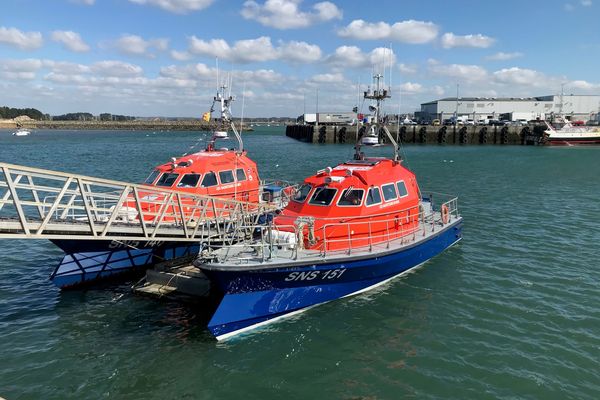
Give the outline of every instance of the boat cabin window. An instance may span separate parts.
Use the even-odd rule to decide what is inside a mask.
[[[398,183],[397,181],[398,194],[399,192],[399,197],[404,197],[408,195],[408,192],[405,185],[404,181],[399,181]]]
[[[217,181],[216,174],[217,173],[211,172],[205,174],[201,184],[201,187],[206,187],[217,186]]]
[[[246,176],[245,172],[243,168],[238,168],[240,169],[236,169],[236,177],[238,182],[240,181],[244,181],[247,179]]]
[[[364,194],[364,190],[360,189],[354,189],[348,188],[343,191],[338,202],[338,206],[360,206],[362,203],[362,199]]]
[[[397,199],[396,186],[392,183],[390,184],[382,185],[383,196],[384,196],[385,201],[390,201],[396,199]]]
[[[309,204],[314,205],[326,206],[330,205],[337,191],[338,190],[330,188],[324,187],[319,187],[315,189],[315,190],[310,200],[309,199]]]
[[[161,172],[157,170],[153,170],[149,176],[148,176],[144,182],[145,184],[149,184],[149,185],[153,184],[156,179],[160,173]]]
[[[199,181],[201,175],[199,174],[185,174],[181,179],[177,185],[177,187],[182,188],[191,188],[196,187]]]
[[[176,173],[163,173],[159,179],[156,184],[156,186],[167,187],[171,187],[180,175]]]
[[[305,201],[308,195],[312,188],[312,186],[307,184],[303,184],[294,194],[293,198],[292,199],[293,201],[301,203]]]
[[[225,184],[234,182],[234,178],[233,171],[229,170],[225,171],[220,171],[219,174],[221,184]]]
[[[366,204],[367,206],[372,205],[378,204],[382,202],[381,198],[381,194],[379,188],[377,187],[371,187],[368,192],[367,197]]]

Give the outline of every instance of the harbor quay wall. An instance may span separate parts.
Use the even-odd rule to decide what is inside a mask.
[[[463,145],[474,144],[481,145],[485,144],[510,145],[535,145],[543,143],[543,133],[546,128],[541,125],[513,126],[442,126],[420,125],[409,125],[405,126],[392,126],[388,128],[396,140],[403,143],[428,144],[452,144]],[[361,128],[357,131],[356,126],[306,125],[287,125],[286,130],[286,136],[290,137],[303,142],[314,143],[356,143],[357,135],[362,136],[365,128]],[[388,139],[384,133],[380,132],[381,143]]]

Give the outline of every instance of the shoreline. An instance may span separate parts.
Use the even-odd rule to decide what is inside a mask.
[[[210,131],[218,128],[217,124],[212,124],[201,121],[190,120],[188,121],[141,121],[137,120],[133,121],[45,121],[27,120],[27,121],[18,121],[19,127],[30,129],[69,130],[152,130],[175,131]],[[0,120],[0,129],[17,129],[17,121],[11,120]],[[249,126],[244,124],[243,131],[250,131],[254,130]]]

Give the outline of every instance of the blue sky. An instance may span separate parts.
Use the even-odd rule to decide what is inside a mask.
[[[245,116],[294,116],[315,110],[317,88],[319,88],[319,111],[350,111],[357,102],[357,83],[364,90],[374,72],[385,72],[387,83],[392,85],[392,98],[386,106],[388,112],[417,110],[422,102],[455,95],[458,83],[461,96],[491,97],[496,96],[519,97],[560,93],[561,84],[567,94],[600,94],[600,25],[598,21],[600,0],[480,0],[361,1],[241,0],[3,0],[0,18],[0,105],[15,107],[34,107],[51,114],[81,111],[146,116],[198,116],[209,107],[217,82],[217,57],[221,81],[231,74],[236,102],[233,112],[240,116],[243,96]]]

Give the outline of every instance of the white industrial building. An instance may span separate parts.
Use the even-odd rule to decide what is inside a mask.
[[[562,114],[568,119],[573,121],[578,120],[586,121],[591,120],[597,120],[600,116],[600,95],[572,95],[553,95],[536,97],[520,98],[463,97],[446,98],[421,104],[421,111],[416,113],[416,117],[421,121],[431,121],[436,118],[442,121],[457,116],[464,116],[475,121],[490,119],[498,119],[515,120],[519,119],[532,120],[551,120]]]

